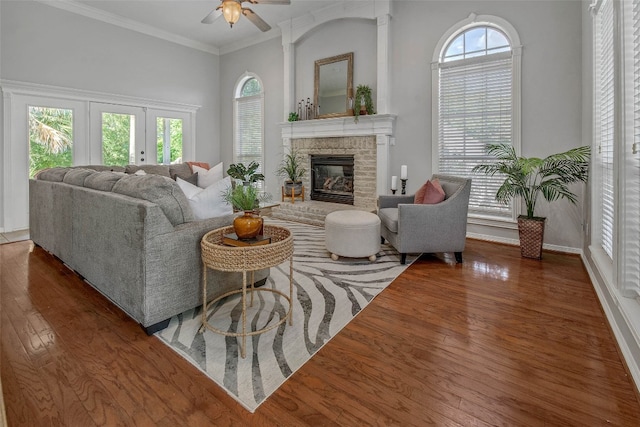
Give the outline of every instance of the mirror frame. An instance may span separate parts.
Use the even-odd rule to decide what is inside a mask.
[[[353,116],[353,109],[350,103],[353,98],[353,52],[352,52],[321,59],[315,61],[314,86],[314,105],[318,107],[319,93],[320,66],[347,60],[347,79],[345,111],[325,114],[319,114],[317,118],[343,117],[345,116]]]

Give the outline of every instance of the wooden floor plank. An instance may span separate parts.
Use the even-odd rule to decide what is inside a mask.
[[[153,336],[147,336],[137,324],[54,257],[27,241],[0,245],[1,374],[8,419],[10,426],[69,425],[139,425],[143,426],[208,425],[343,425],[446,425],[457,426],[524,425],[531,426],[640,425],[640,406],[638,395],[579,256],[546,252],[542,261],[522,259],[516,247],[468,239],[463,264],[456,264],[452,255],[423,255],[251,415],[201,372]]]

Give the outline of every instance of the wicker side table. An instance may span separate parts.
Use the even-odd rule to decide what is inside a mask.
[[[233,233],[233,226],[224,227],[211,231],[204,235],[201,241],[203,268],[203,304],[201,333],[206,329],[227,336],[241,337],[241,357],[246,358],[246,337],[264,333],[277,327],[288,320],[292,325],[293,275],[293,238],[290,231],[282,226],[264,225],[264,235],[271,237],[271,243],[266,245],[237,247],[223,245],[222,241],[225,234]],[[253,306],[253,292],[271,292],[282,296],[289,302],[289,309],[287,314],[276,323],[254,331],[247,331],[246,306],[247,286],[251,296],[250,306]],[[242,324],[240,332],[228,332],[214,327],[207,321],[207,313],[210,306],[225,297],[242,293]],[[289,296],[279,290],[268,288],[254,288],[254,271],[279,265],[288,259],[290,260],[289,283]],[[207,268],[223,271],[243,273],[242,289],[231,291],[219,296],[207,303]],[[251,272],[251,284],[247,285],[247,272]]]

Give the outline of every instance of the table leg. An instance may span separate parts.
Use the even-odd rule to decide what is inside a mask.
[[[244,359],[246,356],[246,285],[247,287],[246,278],[246,271],[243,271],[242,306],[242,335],[241,333],[242,338],[241,343],[242,341],[241,350],[241,357]]]
[[[203,285],[203,295],[202,318],[202,324],[198,332],[201,333],[206,329],[207,315],[207,290],[206,292],[207,286],[207,267],[205,263],[203,263],[202,279]]]
[[[289,275],[290,283],[289,304],[290,302],[289,319],[289,325],[292,325],[293,303],[293,253],[290,257],[290,273]]]

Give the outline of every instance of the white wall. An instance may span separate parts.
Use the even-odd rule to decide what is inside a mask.
[[[321,59],[351,52],[354,52],[353,86],[354,91],[359,84],[368,85],[373,89],[372,99],[376,99],[376,80],[377,70],[376,63],[377,49],[377,24],[374,20],[356,19],[344,19],[329,22],[309,32],[295,44],[295,72],[296,76],[295,95],[296,105],[300,100],[310,98],[313,103],[314,87],[315,61]]]
[[[221,157],[226,169],[233,160],[233,110],[234,88],[239,78],[246,72],[254,73],[260,78],[264,86],[264,94],[265,114],[264,121],[265,161],[263,167],[265,178],[266,191],[272,194],[275,202],[280,200],[280,181],[274,174],[282,157],[282,146],[281,131],[278,124],[286,120],[282,117],[284,90],[283,69],[284,65],[283,50],[280,38],[267,41],[260,44],[221,56],[220,63],[220,76],[221,98],[220,103],[221,119],[220,123]]]
[[[219,122],[219,58],[214,55],[155,38],[32,1],[4,1],[0,2],[1,15],[0,30],[0,78],[6,79],[179,103],[200,105],[197,115],[197,127],[195,131],[197,160],[215,163],[220,157]],[[5,221],[0,217],[0,228]]]
[[[523,46],[522,63],[522,155],[541,157],[589,143],[581,140],[581,14],[579,1],[497,1],[493,2],[479,1],[401,1],[394,3],[392,23],[392,59],[391,112],[397,114],[396,146],[391,151],[391,169],[399,174],[400,164],[407,164],[409,169],[408,192],[413,192],[432,174],[431,77],[431,62],[436,44],[446,30],[472,13],[498,16],[510,22],[518,32]],[[550,207],[541,202],[536,214],[548,217],[544,243],[577,250],[582,247],[582,207],[559,201]],[[500,238],[517,239],[517,231],[475,226],[470,226],[468,231]]]

